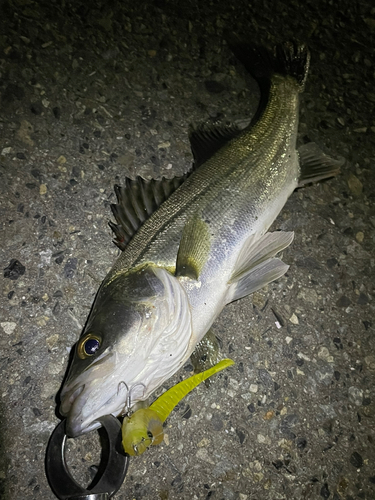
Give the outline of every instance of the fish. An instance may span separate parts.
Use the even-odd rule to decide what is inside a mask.
[[[143,401],[147,401],[153,393],[183,366],[201,342],[226,304],[242,298],[282,277],[290,267],[276,256],[293,242],[293,231],[267,231],[296,187],[335,176],[340,170],[344,160],[336,160],[323,153],[314,142],[296,149],[300,94],[304,89],[310,62],[310,53],[306,45],[288,41],[271,50],[247,44],[237,38],[228,42],[229,47],[258,83],[261,95],[257,111],[248,126],[242,129],[234,125],[214,128],[198,127],[189,134],[195,164],[187,174],[173,179],[147,180],[138,177],[133,180],[127,178],[123,186],[114,186],[118,202],[111,206],[116,222],[109,223],[115,234],[115,242],[122,252],[101,284],[81,335],[74,348],[72,359],[60,396],[60,413],[66,417],[66,434],[75,437],[100,427],[99,417],[109,414],[121,416]]]

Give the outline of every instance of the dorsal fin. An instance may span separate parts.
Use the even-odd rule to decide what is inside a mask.
[[[242,129],[235,125],[228,126],[210,127],[205,124],[194,130],[192,128],[189,135],[192,151],[194,158],[194,168],[197,168],[211,157],[223,146],[232,139],[238,136]]]
[[[117,223],[110,222],[108,223],[115,235],[114,243],[123,251],[126,245],[141,226],[159,207],[184,181],[190,173],[189,172],[181,176],[169,179],[163,177],[161,180],[146,180],[138,176],[134,181],[126,177],[124,186],[115,185],[114,188],[117,199],[117,204],[111,204],[111,209]]]

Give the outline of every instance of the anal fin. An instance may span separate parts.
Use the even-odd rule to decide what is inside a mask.
[[[321,180],[335,176],[339,173],[341,168],[345,162],[344,158],[336,160],[325,154],[313,141],[300,147],[298,151],[300,162],[300,170],[301,172],[298,187],[301,187],[308,183],[317,182]]]

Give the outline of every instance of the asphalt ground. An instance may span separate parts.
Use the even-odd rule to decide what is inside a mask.
[[[192,160],[188,138],[190,124],[227,124],[252,118],[260,95],[256,85],[235,60],[223,40],[223,30],[234,31],[256,43],[268,45],[293,38],[308,43],[312,54],[311,69],[301,101],[299,144],[313,140],[327,153],[347,159],[338,178],[294,192],[273,227],[296,232],[293,244],[283,252],[283,260],[291,266],[285,276],[254,295],[227,306],[212,328],[221,342],[222,355],[233,358],[235,366],[216,376],[208,388],[204,384],[192,392],[168,418],[165,443],[130,461],[129,472],[115,499],[212,499],[247,500],[326,499],[375,499],[374,396],[374,244],[375,234],[374,185],[375,105],[374,76],[375,9],[369,1],[314,2],[224,1],[89,2],[9,0],[0,4],[0,212],[1,216],[0,257],[2,266],[0,315],[1,423],[1,499],[54,499],[45,476],[44,463],[47,440],[58,422],[55,398],[66,371],[70,349],[78,338],[100,283],[118,255],[108,225],[114,183],[122,184],[126,176],[151,178],[170,177],[187,172]],[[96,434],[68,441],[68,460],[73,474],[84,485],[95,475],[100,453]],[[188,363],[164,388],[189,375],[191,367]]]

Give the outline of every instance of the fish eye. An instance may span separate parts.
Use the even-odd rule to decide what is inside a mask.
[[[100,347],[101,343],[101,337],[97,335],[92,333],[88,333],[81,338],[77,346],[77,352],[78,356],[82,359],[86,359],[88,357],[93,356]]]

